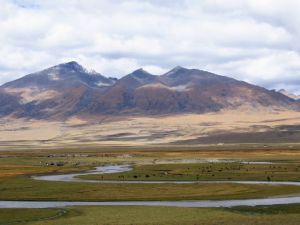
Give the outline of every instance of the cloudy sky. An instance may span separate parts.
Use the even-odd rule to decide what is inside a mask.
[[[300,58],[299,54],[300,46],[300,1],[296,0],[156,0],[48,0],[0,0],[0,83],[15,79],[28,73],[37,71],[56,64],[73,60],[77,61],[84,66],[97,71],[105,75],[119,77],[141,67],[155,74],[161,74],[178,65],[190,68],[197,68],[236,78],[264,86],[268,88],[284,88],[300,94]]]

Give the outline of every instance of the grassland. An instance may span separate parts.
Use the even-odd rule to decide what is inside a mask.
[[[172,184],[108,184],[86,183],[53,182],[41,181],[35,181],[27,177],[19,177],[12,179],[2,180],[0,183],[0,200],[43,200],[94,201],[106,201],[129,200],[184,200],[223,199],[263,198],[278,195],[292,195],[300,193],[300,186],[281,186],[230,184],[182,184],[178,185]]]
[[[78,225],[163,225],[212,225],[219,225],[223,224],[230,225],[278,225],[298,225],[300,220],[300,205],[280,205],[282,206],[254,207],[241,207],[212,209],[208,208],[187,208],[165,207],[79,207],[60,209],[29,209],[25,210],[11,209],[0,210],[0,225],[14,224],[20,222],[16,224],[39,225],[63,225],[67,224]],[[17,212],[19,216],[17,219],[13,217]]]
[[[192,200],[262,198],[273,196],[300,195],[300,187],[294,186],[283,186],[232,184],[132,184],[112,184],[78,183],[38,181],[30,178],[31,174],[50,174],[65,173],[88,170],[96,166],[108,164],[134,164],[134,170],[123,174],[116,174],[104,175],[103,179],[121,179],[125,178],[130,180],[176,180],[211,180],[222,179],[227,180],[230,176],[231,180],[266,180],[268,175],[273,180],[299,181],[300,150],[287,148],[261,149],[246,148],[242,150],[223,147],[217,150],[212,147],[206,150],[194,148],[172,148],[168,147],[158,148],[135,148],[69,149],[13,151],[0,151],[0,200],[39,200],[100,201],[135,200]],[[235,225],[239,224],[254,225],[298,225],[300,220],[300,205],[286,205],[284,206],[260,207],[236,207],[231,209],[187,208],[165,207],[77,207],[58,209],[0,209],[0,224],[55,225],[75,224],[86,225],[94,224],[101,225],[115,224],[126,225],[144,224],[157,225],[171,225],[175,224],[186,225],[194,224],[216,225],[222,224]],[[266,165],[244,164],[230,161],[269,161],[275,163]],[[146,173],[152,176],[145,177]]]
[[[111,184],[53,182],[32,180],[30,176],[34,174],[53,174],[85,171],[105,164],[130,164],[134,166],[134,170],[126,173],[84,177],[90,179],[141,180],[246,180],[299,181],[300,151],[299,112],[267,111],[249,111],[242,109],[238,111],[230,111],[197,115],[195,114],[154,117],[106,118],[93,118],[89,121],[76,118],[66,121],[34,121],[7,119],[0,121],[0,200],[33,200],[104,201],[131,200],[190,200],[262,198],[276,196],[300,195],[300,186],[281,186],[238,184]],[[58,209],[0,209],[0,224],[54,225],[106,225],[110,224],[131,225],[143,224],[158,225],[221,225],[296,225],[300,224],[300,204],[268,207],[239,207],[228,209],[157,207],[77,207]],[[269,161],[275,163],[268,165],[242,164],[228,161]]]
[[[26,224],[30,223],[34,221],[38,221],[40,222],[44,220],[54,220],[58,218],[62,217],[66,218],[67,215],[70,215],[70,211],[66,209],[0,209],[0,225],[17,224]]]
[[[242,181],[240,180],[251,181],[300,181],[300,164],[296,163],[285,163],[263,164],[257,164],[237,162],[213,162],[209,163],[187,163],[143,165],[138,165],[131,171],[120,173],[96,175],[98,174],[77,176],[82,179],[105,180],[144,180],[148,181],[157,180],[161,180],[200,181],[229,180]]]
[[[292,148],[299,143],[300,136],[299,127],[300,119],[299,112],[295,111],[282,111],[262,109],[250,110],[246,108],[232,111],[222,111],[214,113],[198,114],[170,115],[147,117],[138,116],[124,117],[117,117],[85,118],[85,120],[77,118],[72,118],[67,121],[53,121],[10,119],[7,118],[0,120],[0,150],[4,150],[8,148],[21,149],[54,148],[70,148],[79,146],[83,148],[97,146],[97,147],[116,146],[140,146],[145,147],[151,145],[196,145],[226,143],[247,144],[254,146],[258,143],[276,143],[276,145],[283,143],[289,144]]]
[[[282,151],[278,150],[256,150],[234,151],[230,150],[218,151],[211,150],[205,151],[186,150],[178,151],[163,150],[159,151],[140,151],[135,149],[131,151],[124,150],[112,152],[89,150],[83,152],[67,150],[63,155],[60,151],[13,151],[1,152],[0,163],[0,200],[75,200],[80,201],[155,200],[210,199],[227,199],[260,198],[278,195],[300,194],[300,187],[294,186],[280,186],[233,184],[183,184],[179,185],[171,184],[112,184],[78,183],[38,181],[30,178],[31,174],[65,173],[90,169],[96,166],[114,163],[131,163],[135,165],[136,170],[129,172],[128,179],[177,179],[189,180],[200,179],[197,174],[204,171],[202,179],[228,179],[229,175],[232,179],[243,180],[246,173],[248,178],[266,180],[267,176],[284,180],[297,180],[300,156],[300,152],[293,150]],[[281,164],[262,165],[226,164],[223,160],[271,161],[283,163]],[[214,163],[211,169],[211,163],[194,163],[205,160],[222,160],[220,164]],[[107,179],[122,179],[117,175],[105,175]],[[273,172],[280,169],[279,177]],[[57,166],[57,162],[63,162],[62,166]],[[146,172],[152,177],[145,178]],[[227,166],[230,170],[220,170]],[[178,172],[185,176],[177,176]],[[212,170],[215,176],[207,170]]]

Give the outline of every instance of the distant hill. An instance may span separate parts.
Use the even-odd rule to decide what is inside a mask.
[[[137,70],[119,79],[108,78],[96,72],[89,72],[75,61],[57,65],[39,72],[33,73],[0,86],[0,116],[8,116],[41,119],[66,119],[72,116],[123,115],[154,115],[188,113],[198,113],[213,112],[225,109],[236,109],[243,106],[252,108],[263,107],[278,109],[299,110],[299,102],[294,98],[284,93],[268,90],[264,88],[231,78],[214,74],[203,70],[176,67],[165,74],[157,76],[153,75],[142,69]]]
[[[293,93],[289,92],[288,91],[284,89],[280,89],[279,92],[282,93],[282,94],[287,96],[295,100],[300,100],[300,95],[297,95]]]

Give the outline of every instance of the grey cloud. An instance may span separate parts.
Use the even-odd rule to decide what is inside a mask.
[[[270,88],[276,88],[285,87],[292,91],[300,90],[300,58],[298,54],[300,47],[298,43],[300,35],[300,29],[298,25],[300,21],[300,3],[292,0],[280,0],[276,1],[264,0],[227,0],[226,4],[221,0],[168,0],[164,1],[152,0],[143,1],[133,0],[117,1],[93,0],[73,0],[69,1],[51,0],[28,0],[16,1],[2,0],[0,11],[0,41],[5,44],[0,47],[0,83],[5,82],[46,67],[69,60],[75,60],[106,75],[121,76],[128,73],[137,68],[143,67],[156,74],[162,73],[177,65],[208,70],[220,74],[251,82]]]

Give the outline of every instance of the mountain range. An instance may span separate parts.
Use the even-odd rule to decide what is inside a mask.
[[[295,100],[300,100],[300,95],[297,95],[288,91],[284,89],[280,89],[279,92]]]
[[[54,66],[45,70],[27,75],[19,79],[6,83],[0,87],[0,117],[8,116],[20,118],[47,119],[66,119],[76,115],[81,117],[108,115],[112,116],[135,115],[164,115],[169,114],[214,112],[226,109],[236,109],[243,106],[252,108],[263,107],[277,109],[300,110],[300,104],[298,100],[282,92],[267,89],[231,78],[196,69],[189,69],[178,66],[163,75],[153,75],[142,69],[137,70],[119,79],[106,77],[94,71],[90,72],[76,62],[72,61]]]

